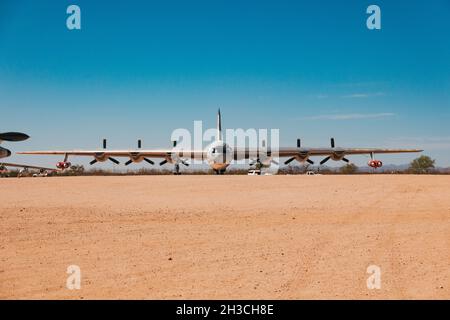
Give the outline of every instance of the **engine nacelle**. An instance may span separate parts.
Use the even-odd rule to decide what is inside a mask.
[[[0,147],[0,158],[9,157],[11,155],[11,151],[5,148]]]
[[[94,158],[99,162],[104,162],[108,160],[108,158],[106,154],[104,153],[98,153],[94,155]]]
[[[71,164],[70,162],[66,162],[62,161],[63,162],[58,162],[56,165],[57,168],[62,170],[70,168]]]
[[[131,160],[135,163],[139,163],[143,161],[144,160],[144,156],[140,155],[140,153],[131,153],[130,156],[130,160]]]
[[[341,161],[345,156],[344,150],[335,150],[330,156],[331,159],[335,161]]]
[[[303,150],[299,152],[295,157],[296,161],[301,162],[299,163],[303,163],[309,159],[309,152],[305,151],[303,151]]]
[[[382,165],[382,161],[378,160],[371,160],[368,162],[368,166],[369,166],[376,169],[377,168],[382,167],[383,163]]]

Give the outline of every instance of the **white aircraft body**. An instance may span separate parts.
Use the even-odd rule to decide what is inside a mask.
[[[63,155],[65,160],[57,163],[57,168],[62,169],[69,168],[71,164],[67,161],[69,156],[87,156],[95,158],[90,163],[91,165],[97,162],[111,161],[116,164],[120,164],[116,157],[124,157],[129,159],[124,165],[145,161],[153,166],[154,162],[150,158],[157,158],[164,159],[159,163],[162,165],[169,163],[174,164],[174,173],[179,175],[179,164],[189,166],[188,159],[197,159],[206,161],[216,174],[223,174],[233,160],[253,159],[262,166],[269,166],[274,162],[273,157],[288,158],[283,164],[287,164],[294,160],[301,163],[306,162],[311,164],[315,163],[309,158],[313,156],[320,156],[324,157],[320,162],[321,165],[329,160],[350,162],[345,156],[352,155],[371,155],[371,160],[367,163],[370,167],[377,168],[382,166],[382,161],[374,159],[374,154],[401,153],[410,153],[424,151],[416,149],[394,149],[372,148],[343,148],[335,147],[334,138],[331,138],[331,148],[307,148],[301,147],[300,139],[297,139],[297,147],[282,147],[276,150],[272,150],[264,146],[256,149],[232,147],[222,140],[221,114],[219,109],[217,116],[217,129],[216,140],[204,150],[182,150],[176,148],[176,142],[174,142],[174,148],[170,149],[150,150],[141,149],[141,140],[138,141],[138,149],[130,150],[106,150],[106,139],[103,140],[103,150],[83,150],[61,151],[36,151],[18,152],[18,154],[41,155]]]
[[[11,167],[22,168],[21,173],[25,173],[28,172],[28,169],[37,169],[42,172],[45,170],[51,171],[55,171],[55,169],[23,164],[0,162],[0,173],[2,176],[8,173],[7,167]],[[29,136],[23,133],[17,132],[7,132],[5,133],[0,133],[0,143],[4,141],[15,142],[21,141],[25,140],[29,138]],[[11,156],[11,150],[1,147],[0,148],[0,158],[5,158]]]

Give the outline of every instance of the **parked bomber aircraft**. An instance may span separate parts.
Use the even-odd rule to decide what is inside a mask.
[[[116,164],[120,164],[116,157],[125,157],[130,159],[124,165],[128,165],[133,162],[140,162],[145,161],[153,166],[154,162],[150,158],[159,158],[164,159],[158,164],[162,165],[169,163],[174,164],[174,173],[179,174],[180,163],[188,167],[188,159],[198,159],[206,161],[216,174],[223,174],[230,164],[232,160],[253,159],[262,166],[269,166],[274,162],[273,156],[289,158],[283,163],[287,164],[294,160],[302,162],[315,163],[309,158],[313,156],[320,156],[324,157],[320,162],[321,165],[329,160],[350,162],[346,157],[352,155],[371,155],[371,160],[367,163],[370,167],[377,168],[382,166],[382,162],[373,158],[375,154],[420,152],[424,150],[412,149],[393,149],[371,148],[340,148],[335,146],[334,138],[331,138],[331,148],[308,148],[302,147],[300,139],[297,139],[297,147],[282,147],[277,150],[272,150],[264,146],[254,150],[247,148],[242,148],[232,147],[222,140],[221,114],[219,109],[217,116],[217,129],[216,140],[204,150],[184,150],[176,148],[176,142],[174,142],[174,148],[170,149],[156,150],[142,150],[140,139],[138,142],[138,149],[132,150],[106,150],[106,139],[103,140],[103,150],[99,150],[85,151],[81,150],[65,151],[36,151],[18,152],[18,154],[49,155],[63,155],[65,160],[57,163],[57,168],[62,169],[69,168],[71,164],[67,161],[69,156],[89,156],[94,158],[90,163],[91,165],[97,162],[111,161]]]
[[[22,172],[23,171],[27,171],[29,169],[36,169],[41,170],[55,171],[55,169],[29,165],[12,163],[0,162],[0,171],[3,175],[7,171],[6,167],[14,167],[23,168]],[[0,143],[3,141],[7,141],[14,142],[23,141],[29,138],[29,136],[23,133],[17,132],[8,132],[6,133],[0,133]],[[0,148],[0,158],[5,158],[11,156],[11,150],[1,147]]]

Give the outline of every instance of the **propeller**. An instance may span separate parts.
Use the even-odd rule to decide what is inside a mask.
[[[329,156],[325,158],[320,162],[320,166],[321,165],[325,163],[332,158],[330,157],[332,156]],[[334,149],[335,147],[335,140],[334,138],[330,138],[330,140],[331,148]],[[341,160],[347,163],[351,162],[347,159],[348,158],[343,157]]]
[[[320,161],[320,165],[324,164],[325,163],[332,158],[330,157],[332,156],[327,156],[327,157]],[[331,149],[332,147],[334,150],[335,146],[335,140],[332,136],[332,138],[330,138]]]
[[[145,158],[141,159],[152,165],[155,163],[153,161],[149,159],[144,157]],[[139,153],[138,152],[136,153],[131,153],[131,156],[135,158],[137,158],[139,157]],[[142,142],[140,138],[138,141],[138,149],[141,149],[142,145]],[[126,162],[125,161],[125,166],[127,166],[133,162],[133,159],[131,159]]]
[[[189,166],[189,163],[188,163],[184,160],[181,159],[180,161],[183,165],[188,166]]]
[[[110,157],[107,158],[107,159],[116,164],[120,164],[120,162],[114,158]],[[107,140],[105,139],[103,139],[103,149],[106,149],[107,144]],[[90,165],[92,165],[98,162],[98,161],[95,157],[91,162],[90,160]]]
[[[11,141],[15,142],[18,141],[22,141],[28,139],[29,137],[28,135],[23,133],[17,132],[7,132],[5,133],[0,133],[0,140],[7,141]]]
[[[285,165],[289,164],[291,162],[296,159],[296,157],[292,157],[290,158],[284,162]],[[297,141],[297,148],[300,149],[301,149],[301,139],[298,138]],[[314,162],[312,160],[308,159],[305,160],[310,164],[314,164]],[[306,154],[307,156],[307,153]]]
[[[292,157],[290,158],[283,163],[286,165],[293,161],[294,159],[295,161],[295,157]]]
[[[155,163],[151,160],[145,157],[144,156],[143,160],[152,165]],[[140,138],[138,141],[138,149],[141,149],[142,145],[142,142]]]
[[[167,161],[169,160],[165,159],[158,164],[161,166],[165,164],[169,162]],[[173,148],[175,148],[177,144],[177,141],[173,140],[175,141],[172,141],[173,145]]]
[[[272,159],[272,152],[266,148],[266,140],[263,139],[261,142],[261,148],[259,149],[258,150],[256,158],[251,158],[252,161],[248,162],[250,166],[257,165],[261,168],[266,167],[270,167],[271,164],[279,165],[280,164],[276,161]],[[225,155],[226,149],[225,151],[226,147],[224,144],[224,148],[223,152]]]
[[[174,161],[175,169],[175,173],[178,174],[179,174],[179,163],[180,163],[186,166],[189,166],[189,162],[188,164],[184,159],[180,158],[177,157],[177,159],[175,163]],[[165,159],[158,164],[161,166],[169,162],[169,160],[167,159]],[[173,147],[174,149],[177,145],[177,141],[172,141],[173,145]],[[172,154],[168,153],[167,157],[171,157],[171,155]],[[147,161],[148,159],[146,160],[145,158],[143,159]]]
[[[321,165],[327,162],[331,157],[329,156],[320,161],[320,165]]]
[[[151,160],[147,158],[143,158],[143,160],[152,165],[155,163]]]

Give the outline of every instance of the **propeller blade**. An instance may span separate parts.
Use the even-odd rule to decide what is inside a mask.
[[[173,147],[175,148],[177,144],[177,141],[173,141]]]
[[[151,160],[147,158],[143,158],[143,160],[152,165],[155,163]]]
[[[114,163],[117,164],[121,163],[119,161],[111,157],[107,158]]]
[[[21,141],[25,140],[29,138],[29,136],[23,133],[17,132],[8,132],[4,133],[0,133],[0,140],[7,141]]]
[[[103,139],[103,149],[106,149],[107,145],[107,140],[105,139]]]
[[[349,163],[349,160],[346,158],[342,158],[342,160],[348,163]]]
[[[331,157],[329,156],[325,158],[320,162],[320,166],[321,165],[328,161]]]
[[[290,163],[291,162],[295,159],[295,157],[291,157],[293,158],[290,158],[284,162],[285,165]]]
[[[125,166],[127,166],[133,162],[131,159],[129,160],[126,162],[125,161]]]
[[[305,160],[310,164],[312,165],[315,163],[311,160],[309,159]]]
[[[335,148],[335,142],[334,138],[331,138],[330,140],[331,144],[331,148]]]
[[[277,161],[273,160],[271,160],[271,164],[272,163],[276,165],[280,165],[279,164]]]
[[[96,159],[92,159],[94,160],[90,161],[90,165],[92,165],[96,163],[98,161]]]
[[[181,160],[181,163],[186,166],[189,166],[189,163],[185,162],[187,161]]]
[[[297,139],[297,148],[301,148],[301,140],[299,139]]]
[[[167,163],[168,161],[166,159],[160,162],[160,166],[161,166]]]
[[[142,145],[142,142],[139,138],[138,143],[138,149],[140,149]]]

